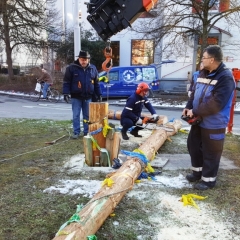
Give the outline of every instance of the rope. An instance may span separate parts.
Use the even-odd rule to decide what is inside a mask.
[[[90,135],[95,135],[101,132],[102,132],[103,127],[102,129],[102,127],[94,131],[87,133]]]
[[[136,157],[143,161],[146,166],[148,162],[149,162],[145,155],[141,153],[136,152],[132,152],[124,150],[121,150],[122,153],[128,156],[135,157]],[[133,150],[136,151],[138,150]]]
[[[102,119],[98,119],[100,120],[93,122],[88,121],[90,120],[84,119],[83,118],[83,122],[89,124],[89,125],[93,124],[98,123],[106,119],[107,119],[108,115],[104,116]]]
[[[30,151],[19,154],[14,156],[10,158],[5,158],[7,159],[0,160],[0,163],[2,163],[13,159],[17,157],[18,157],[31,153],[39,151],[45,149],[52,147],[54,145],[62,144],[63,143],[70,140],[70,133],[68,130],[69,136],[69,138],[61,142],[60,142],[53,144],[40,148]]]
[[[80,216],[78,214],[81,210],[82,209],[82,205],[77,205],[77,209],[75,213],[70,217],[70,219],[61,226],[56,234],[56,236],[64,235],[68,235],[69,234],[64,231],[60,231],[63,229],[68,225],[73,222],[81,223],[80,222]]]

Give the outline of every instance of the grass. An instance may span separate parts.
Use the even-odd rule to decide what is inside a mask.
[[[76,173],[70,173],[63,169],[63,163],[72,156],[83,152],[83,144],[82,139],[76,140],[69,140],[69,132],[71,132],[71,121],[32,120],[20,119],[0,119],[0,188],[1,192],[0,203],[1,210],[0,219],[0,240],[10,239],[15,240],[46,240],[53,239],[60,226],[70,218],[76,210],[76,206],[81,203],[86,204],[90,199],[81,195],[47,194],[42,191],[55,184],[61,179],[87,179],[104,180],[105,176],[94,171],[89,176],[86,172]],[[157,201],[154,197],[156,189],[146,185],[137,189],[140,195],[145,196],[141,202],[138,198],[125,196],[115,209],[116,217],[108,217],[96,234],[99,240],[136,239],[140,235],[144,236],[144,240],[153,240],[158,226],[150,221],[149,217],[155,214]],[[233,170],[219,170],[218,187],[208,191],[208,202],[218,209],[219,213],[237,226],[233,231],[240,234],[238,227],[240,216],[240,169]],[[179,132],[162,146],[159,152],[171,154],[178,153],[187,153],[186,144],[187,135]],[[227,135],[223,155],[233,161],[240,168],[240,137]],[[185,193],[186,189],[173,189],[162,186],[159,191],[180,196]],[[63,135],[67,136],[52,146],[44,143],[58,138]],[[158,213],[163,220],[169,217],[170,212],[166,209]],[[186,174],[185,169],[174,172],[165,172],[170,175]]]

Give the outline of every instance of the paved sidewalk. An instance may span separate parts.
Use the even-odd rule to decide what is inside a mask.
[[[160,154],[155,157],[155,159],[151,162],[151,166],[154,167],[161,167],[165,170],[171,170],[186,169],[190,169],[191,165],[191,162],[189,154]],[[222,156],[221,158],[220,165],[220,169],[228,170],[233,169],[238,169],[238,167],[234,165],[234,162]]]

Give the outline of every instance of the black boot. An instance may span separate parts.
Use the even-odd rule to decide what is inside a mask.
[[[196,175],[192,173],[187,175],[186,174],[186,179],[190,182],[195,182],[201,179],[201,175]]]
[[[132,130],[131,132],[130,130],[130,134],[134,136],[135,137],[142,137],[142,135],[140,135],[139,136],[138,131],[136,131]]]
[[[125,131],[121,131],[122,137],[124,140],[129,140],[129,138]]]
[[[194,188],[198,190],[206,190],[210,188],[210,189],[214,187],[216,183],[216,181],[212,182],[209,182],[201,181],[195,185]]]

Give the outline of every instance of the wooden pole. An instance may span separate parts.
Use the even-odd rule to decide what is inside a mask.
[[[78,214],[80,219],[78,223],[71,223],[62,229],[54,239],[55,240],[61,240],[65,239],[72,240],[80,240],[87,239],[88,235],[94,235],[104,222],[109,215],[113,212],[115,208],[127,192],[132,189],[135,181],[143,170],[145,165],[142,161],[135,157],[128,157],[128,160],[109,178],[113,181],[113,185],[108,187],[107,185],[102,186],[100,190],[94,196],[80,211]],[[145,155],[149,160],[153,158],[156,152],[160,147],[164,143],[168,136],[165,130],[156,130],[139,148]],[[179,127],[179,122],[175,124]]]

